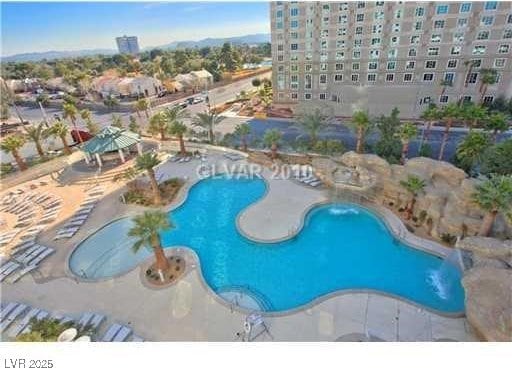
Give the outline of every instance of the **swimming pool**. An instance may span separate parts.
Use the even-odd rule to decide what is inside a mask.
[[[454,266],[433,255],[411,248],[395,239],[380,218],[365,208],[349,203],[330,204],[317,207],[308,213],[302,230],[293,239],[273,244],[253,243],[238,232],[235,218],[245,208],[265,195],[266,185],[262,179],[253,179],[217,177],[203,180],[192,187],[184,204],[169,214],[176,228],[161,234],[164,247],[187,246],[197,253],[201,264],[201,270],[206,283],[216,292],[230,288],[244,288],[264,298],[267,311],[283,311],[299,307],[327,294],[348,289],[369,289],[391,294],[442,312],[462,312],[464,308],[464,295],[460,280],[460,271]],[[70,268],[77,275],[91,279],[111,277],[127,272],[152,254],[146,248],[135,255],[131,249],[132,239],[126,235],[132,221],[128,217],[111,223],[98,231],[79,245],[70,258]]]

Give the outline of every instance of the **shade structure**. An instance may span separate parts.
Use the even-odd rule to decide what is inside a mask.
[[[82,150],[90,154],[100,154],[117,151],[130,147],[140,142],[141,138],[138,134],[115,127],[109,126],[104,128],[95,136],[83,145]]]

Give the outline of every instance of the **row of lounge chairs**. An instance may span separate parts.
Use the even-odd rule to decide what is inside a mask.
[[[15,248],[11,254],[11,258],[0,266],[0,282],[7,281],[13,284],[27,274],[37,269],[44,260],[55,252],[55,249],[38,244],[31,239]]]
[[[105,315],[97,313],[89,312],[83,313],[78,319],[62,314],[56,314],[52,315],[47,311],[37,308],[30,308],[27,304],[12,302],[5,302],[0,305],[0,333],[5,336],[15,339],[19,335],[29,332],[32,319],[40,320],[47,318],[56,319],[62,324],[73,322],[75,327],[82,333],[88,334],[92,333],[92,338],[97,341],[108,342],[121,342],[125,341],[138,342],[144,342],[143,338],[134,334],[131,328],[125,325],[118,323],[113,323],[108,327],[103,335],[98,335],[99,330],[106,319]]]
[[[245,157],[239,154],[235,153],[225,153],[223,156],[227,158],[232,161],[236,161],[244,159]]]
[[[318,187],[322,185],[322,181],[312,174],[302,177],[300,176],[295,176],[295,180],[301,183],[309,186],[314,188]]]
[[[175,155],[169,159],[170,162],[181,163],[186,163],[191,161],[192,159],[192,157],[190,156],[185,156]]]
[[[60,230],[58,230],[54,240],[64,239],[68,239],[74,236],[78,232],[81,227],[87,220],[91,213],[95,207],[99,199],[99,197],[103,196],[104,191],[103,187],[95,187],[88,191],[86,199],[82,202],[79,208]]]

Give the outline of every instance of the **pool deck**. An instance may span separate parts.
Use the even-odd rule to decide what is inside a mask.
[[[174,285],[161,289],[148,288],[141,280],[140,267],[113,279],[96,282],[86,282],[70,275],[66,262],[72,250],[79,242],[105,224],[116,218],[139,213],[141,208],[121,204],[115,191],[107,195],[86,224],[71,241],[56,243],[51,240],[53,229],[38,239],[41,243],[55,246],[59,251],[44,263],[40,272],[25,277],[15,284],[2,283],[2,300],[24,302],[32,306],[76,316],[87,311],[95,311],[106,314],[110,322],[117,321],[130,324],[138,334],[150,341],[237,341],[236,333],[243,331],[243,323],[248,313],[222,300],[210,290],[203,280],[197,260],[187,261],[188,270],[184,277]],[[429,341],[442,340],[473,341],[477,338],[472,334],[465,318],[454,318],[440,315],[398,299],[378,293],[356,291],[332,294],[316,300],[306,307],[284,313],[269,314],[264,317],[271,334],[261,334],[256,341],[329,341],[342,340],[348,335],[370,335],[385,341]],[[267,180],[268,191],[264,198],[243,211],[238,218],[239,229],[249,237],[262,241],[271,242],[285,238],[300,230],[305,213],[313,206],[328,200],[326,190],[312,189],[288,180]],[[196,167],[199,161],[195,160],[188,163],[164,163],[159,167],[157,176],[186,178],[187,182],[174,207],[184,201],[189,188],[197,182]],[[383,213],[390,228],[399,229],[403,225],[398,219]],[[208,163],[233,163],[219,154],[209,154]],[[446,248],[426,240],[424,246],[437,253]],[[408,242],[421,243],[414,235],[397,231]],[[271,172],[264,169],[263,176],[269,179]]]

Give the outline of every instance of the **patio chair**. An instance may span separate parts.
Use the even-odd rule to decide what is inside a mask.
[[[53,254],[55,251],[55,249],[47,247],[46,249],[26,264],[29,266],[39,266],[40,263],[49,256]]]
[[[32,318],[36,318],[37,320],[41,320],[47,317],[49,313],[45,311],[38,308],[33,308],[28,312],[20,322],[20,323],[13,328],[10,333],[11,337],[16,337],[23,333],[30,332],[30,327],[29,325]]]
[[[5,303],[0,310],[0,322],[2,322],[8,315],[10,313],[16,308],[19,303],[13,302],[8,302],[10,303]]]
[[[4,331],[21,315],[28,309],[28,306],[24,304],[18,304],[14,310],[0,323],[0,331]]]
[[[133,342],[144,342],[145,340],[141,337],[137,335],[134,334],[131,339],[130,341]]]
[[[116,335],[121,329],[123,326],[119,324],[115,323],[108,328],[108,329],[101,339],[102,342],[112,342]]]
[[[122,326],[121,328],[115,336],[113,340],[111,341],[116,342],[122,342],[126,340],[131,333],[132,335],[132,329],[128,328],[130,327]]]
[[[18,263],[12,262],[9,266],[9,267],[4,270],[0,275],[0,282],[2,282],[19,268],[21,267]]]
[[[322,183],[320,180],[315,181],[308,184],[313,187],[317,187],[323,184]]]
[[[10,279],[9,280],[10,283],[13,284],[15,283],[24,276],[32,271],[38,267],[37,265],[29,265],[31,266],[27,266],[22,269]]]

